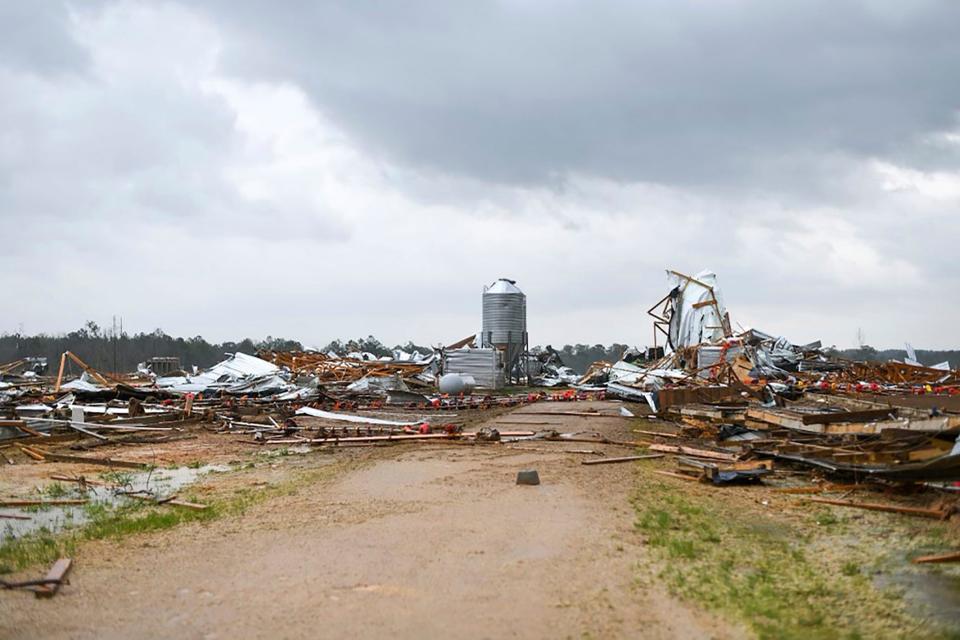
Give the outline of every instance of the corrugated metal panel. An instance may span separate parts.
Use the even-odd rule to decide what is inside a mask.
[[[702,345],[697,348],[697,361],[698,377],[705,379],[709,379],[711,375],[711,370],[706,367],[711,367],[719,362],[723,346],[718,346]],[[738,345],[727,349],[725,356],[726,362],[733,362],[742,350]]]
[[[490,389],[498,389],[504,386],[504,376],[503,369],[499,365],[499,352],[491,348],[483,348],[479,349],[459,349],[444,351],[444,365],[443,369],[445,373],[455,373],[472,376],[478,387]]]

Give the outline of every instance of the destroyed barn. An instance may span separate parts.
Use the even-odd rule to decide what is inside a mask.
[[[97,501],[110,507],[135,501],[165,509],[203,511],[207,505],[177,495],[196,475],[166,484],[151,481],[153,447],[197,440],[262,450],[337,451],[351,448],[432,445],[492,447],[579,443],[620,448],[613,456],[596,449],[578,450],[586,466],[670,459],[672,467],[655,471],[664,478],[714,487],[740,485],[772,487],[813,507],[820,504],[948,521],[956,513],[960,486],[960,372],[948,365],[923,366],[913,357],[891,362],[859,362],[842,359],[818,343],[794,344],[786,338],[757,329],[734,329],[716,276],[707,270],[692,276],[670,270],[668,293],[649,309],[653,343],[642,349],[628,349],[617,362],[596,362],[582,376],[565,365],[557,351],[530,349],[526,323],[526,296],[513,281],[501,279],[483,290],[481,330],[431,353],[396,353],[390,358],[359,352],[343,355],[313,351],[262,351],[255,356],[235,352],[211,368],[196,370],[161,354],[132,373],[99,371],[68,350],[52,368],[38,358],[24,358],[0,367],[0,462],[4,467],[57,465],[50,478],[71,487],[67,497],[38,493],[29,485],[0,498],[0,517],[12,523],[0,541],[6,543],[64,523],[30,509],[53,506],[59,515]],[[630,419],[632,436],[615,440],[596,428],[558,432],[549,421],[506,421],[508,408],[525,407],[524,416],[555,405],[545,415],[572,415],[590,421]],[[38,596],[53,596],[64,582],[72,560],[62,557],[44,578],[1,582],[5,588],[33,590]],[[615,414],[578,409],[578,402],[618,401]],[[95,480],[89,472],[98,468],[127,470],[131,477]],[[918,563],[960,560],[960,551],[947,549]]]

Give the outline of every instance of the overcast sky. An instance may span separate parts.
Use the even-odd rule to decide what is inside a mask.
[[[531,343],[651,343],[652,329],[645,311],[668,290],[664,269],[716,271],[734,323],[804,341],[853,346],[859,329],[873,346],[960,347],[960,2],[769,0],[417,2],[260,2],[237,0],[158,2],[0,0],[0,283],[0,331],[59,332],[122,315],[126,329],[222,339],[284,335],[316,346],[338,337],[376,335],[386,342],[449,343],[478,329],[482,286],[504,275],[527,292]]]

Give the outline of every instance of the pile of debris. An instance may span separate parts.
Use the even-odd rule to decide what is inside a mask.
[[[666,437],[698,452],[694,455],[682,455],[680,473],[722,482],[758,481],[777,462],[858,482],[867,479],[890,482],[960,482],[960,373],[947,365],[922,367],[911,354],[907,362],[866,363],[843,360],[824,350],[819,342],[797,346],[784,338],[752,329],[734,333],[714,274],[705,271],[693,277],[670,270],[671,291],[649,310],[654,320],[654,337],[665,337],[666,344],[641,353],[633,350],[616,363],[596,362],[576,386],[581,390],[605,390],[606,396],[645,403],[651,414],[677,422],[683,428],[653,441],[659,447]]]

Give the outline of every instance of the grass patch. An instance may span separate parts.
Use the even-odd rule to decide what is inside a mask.
[[[838,524],[840,520],[831,510],[824,508],[816,511],[813,515],[813,520],[816,525],[823,526],[830,526]]]
[[[792,524],[769,513],[725,507],[718,497],[699,492],[698,488],[675,486],[645,473],[642,493],[635,496],[636,528],[663,563],[659,576],[673,593],[743,622],[762,639],[900,638],[918,622],[871,584],[860,563],[839,555],[826,558],[812,548],[809,526]],[[829,526],[839,522],[829,511],[814,513],[815,530],[829,536]]]
[[[73,493],[72,488],[69,488],[59,482],[55,482],[45,486],[41,492],[45,499],[55,499],[62,498]]]
[[[125,486],[131,484],[134,477],[134,473],[112,470],[103,472],[100,474],[100,478],[106,483],[118,486]]]
[[[85,541],[105,539],[116,539],[168,529],[189,523],[209,522],[224,517],[242,516],[251,508],[271,498],[294,494],[302,490],[314,490],[316,484],[332,478],[349,466],[349,462],[304,469],[293,469],[283,481],[267,487],[213,490],[201,497],[192,493],[181,496],[188,501],[206,504],[208,509],[200,510],[188,509],[171,505],[156,505],[145,501],[129,500],[118,506],[112,506],[103,502],[92,502],[82,506],[88,520],[85,524],[61,532],[55,535],[44,529],[15,539],[7,539],[0,547],[0,575],[25,569],[35,565],[46,565],[63,556],[72,556]],[[101,475],[106,481],[124,484],[130,481],[129,475],[122,472],[107,472]]]
[[[13,572],[37,564],[48,564],[65,555],[72,555],[76,545],[76,540],[71,536],[55,536],[47,531],[40,531],[6,543],[0,546],[0,575]]]

